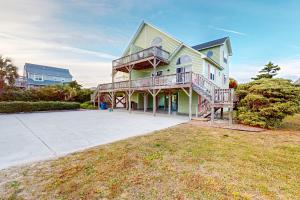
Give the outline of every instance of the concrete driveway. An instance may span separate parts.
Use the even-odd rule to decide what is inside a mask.
[[[73,111],[59,112],[16,114],[0,115],[0,169],[14,165],[23,164],[28,162],[52,158],[97,145],[109,143],[130,137],[145,134],[157,130],[165,128],[188,121],[187,117],[161,115],[154,117],[150,114],[138,113],[131,113],[120,111],[109,112],[105,111],[93,110],[95,111]]]

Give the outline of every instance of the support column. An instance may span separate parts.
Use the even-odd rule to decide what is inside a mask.
[[[233,123],[232,110],[234,110],[230,107],[228,108],[229,116],[229,125],[231,126]]]
[[[212,95],[211,110],[211,123],[215,122],[214,121],[214,114],[215,116],[214,112],[215,108],[213,107],[215,106],[214,103],[215,95],[215,91],[213,87],[212,91]]]
[[[172,98],[172,94],[169,90],[169,94],[168,105],[168,114],[171,115],[171,110]]]
[[[100,94],[98,94],[98,109],[100,109]]]
[[[155,117],[156,113],[156,91],[157,90],[153,89],[153,114]]]
[[[148,102],[148,94],[146,93],[144,93],[144,112],[148,111],[147,110]]]
[[[129,109],[128,104],[128,95],[125,91],[125,102],[126,110]]]
[[[131,97],[132,93],[131,88],[131,74],[133,66],[129,66],[128,70],[129,72],[129,85],[128,100],[129,111],[131,114]]]
[[[222,120],[223,118],[223,112],[224,108],[221,108],[221,114],[220,112],[221,118]]]
[[[191,121],[192,117],[192,86],[190,86],[189,89],[189,118]]]
[[[116,108],[115,107],[115,96],[113,91],[111,95],[112,103],[112,109]]]

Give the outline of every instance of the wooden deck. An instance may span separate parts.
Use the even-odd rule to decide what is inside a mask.
[[[138,70],[150,68],[152,68],[156,61],[156,66],[154,67],[158,66],[165,65],[169,63],[168,61],[170,54],[170,53],[158,47],[154,46],[135,53],[120,58],[112,61],[113,70],[125,72],[129,72],[129,66],[133,66],[133,69]]]
[[[144,98],[144,110],[147,110],[147,96],[150,94],[153,98],[153,115],[156,115],[157,101],[156,97],[161,91],[169,95],[168,109],[169,115],[171,112],[171,103],[172,93],[182,90],[189,97],[189,118],[192,119],[192,95],[194,90],[201,98],[201,102],[198,102],[198,108],[196,109],[203,108],[210,111],[208,112],[215,113],[220,107],[222,112],[224,107],[227,107],[230,112],[233,107],[233,91],[230,89],[221,89],[216,84],[209,80],[201,74],[197,74],[192,72],[179,73],[160,76],[156,75],[157,66],[169,64],[170,53],[158,47],[154,46],[132,54],[123,57],[115,60],[112,63],[112,82],[98,85],[95,91],[91,96],[91,101],[100,103],[101,95],[105,95],[107,100],[111,103],[111,107],[115,109],[116,101],[116,96],[122,94],[122,98],[125,99],[127,109],[131,112],[131,97],[134,92],[138,92],[142,94]],[[132,80],[131,73],[132,75],[132,70],[137,70],[146,69],[151,68],[154,75],[153,77],[146,77]],[[129,77],[127,81],[114,82],[115,74],[119,71],[129,73]],[[195,115],[203,114],[203,110],[197,110]],[[214,113],[211,116],[212,122],[214,119]]]

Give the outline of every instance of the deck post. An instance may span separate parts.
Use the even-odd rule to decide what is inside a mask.
[[[129,86],[128,97],[128,101],[129,113],[131,113],[131,94],[132,96],[131,87],[131,74],[133,66],[129,66],[128,70],[129,72]]]
[[[215,112],[215,106],[214,108],[215,104],[214,106],[215,94],[215,90],[213,87],[212,91],[212,95],[211,110],[211,123],[215,122],[214,121],[214,116],[215,118],[214,114],[215,116],[214,110]]]
[[[224,114],[224,108],[222,106],[221,111],[221,119],[223,119],[223,114],[224,116],[223,112]]]
[[[153,114],[155,117],[156,113],[156,91],[157,90],[153,89]]]
[[[148,111],[147,110],[148,101],[147,103],[148,98],[148,95],[145,91],[144,96],[144,112]]]
[[[228,108],[229,116],[229,125],[231,126],[233,123],[232,112],[232,108],[230,107]]]
[[[192,86],[190,86],[189,89],[189,120],[193,119],[192,118]]]
[[[232,126],[233,122],[233,107],[234,95],[234,91],[235,90],[231,89],[230,94],[230,103],[231,105],[228,110],[229,112],[229,125]]]
[[[169,91],[169,95],[168,104],[168,114],[171,115],[171,109],[172,99],[172,95],[171,91]]]
[[[98,99],[98,109],[100,109],[100,93],[99,92],[97,97]]]
[[[128,104],[128,94],[129,93],[125,92],[125,102],[126,110],[129,109]]]
[[[111,93],[112,105],[112,109],[116,108],[115,107],[115,97],[114,92]]]

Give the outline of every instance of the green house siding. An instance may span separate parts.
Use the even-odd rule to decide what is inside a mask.
[[[156,37],[160,37],[162,40],[162,48],[170,53],[173,53],[175,50],[180,44],[179,42],[168,36],[153,28],[146,24],[141,31],[139,35],[136,39],[133,44],[137,46],[141,47],[145,49],[151,47],[151,43]]]
[[[221,55],[220,46],[216,46],[218,47],[208,48],[210,49],[201,50],[200,52],[206,55],[207,55],[208,50],[209,51],[212,51],[213,52],[213,56],[211,58],[216,62],[219,64],[222,64],[220,58]]]
[[[179,92],[178,93],[178,113],[187,114],[189,113],[189,98],[186,94],[185,92],[181,91]],[[192,113],[195,114],[198,104],[198,94],[194,92],[192,94]]]
[[[202,73],[203,71],[203,60],[199,54],[188,48],[184,47],[179,51],[177,53],[172,59],[168,65],[157,67],[157,71],[162,71],[162,75],[176,74],[176,68],[179,67],[183,67],[186,65],[176,65],[178,58],[184,55],[189,55],[192,61],[191,66],[192,64],[192,71],[196,73]],[[139,78],[150,77],[152,76],[153,70],[152,68],[148,68],[150,69],[138,70],[133,70],[132,73],[132,80],[135,80]],[[191,64],[186,64],[189,65]]]

